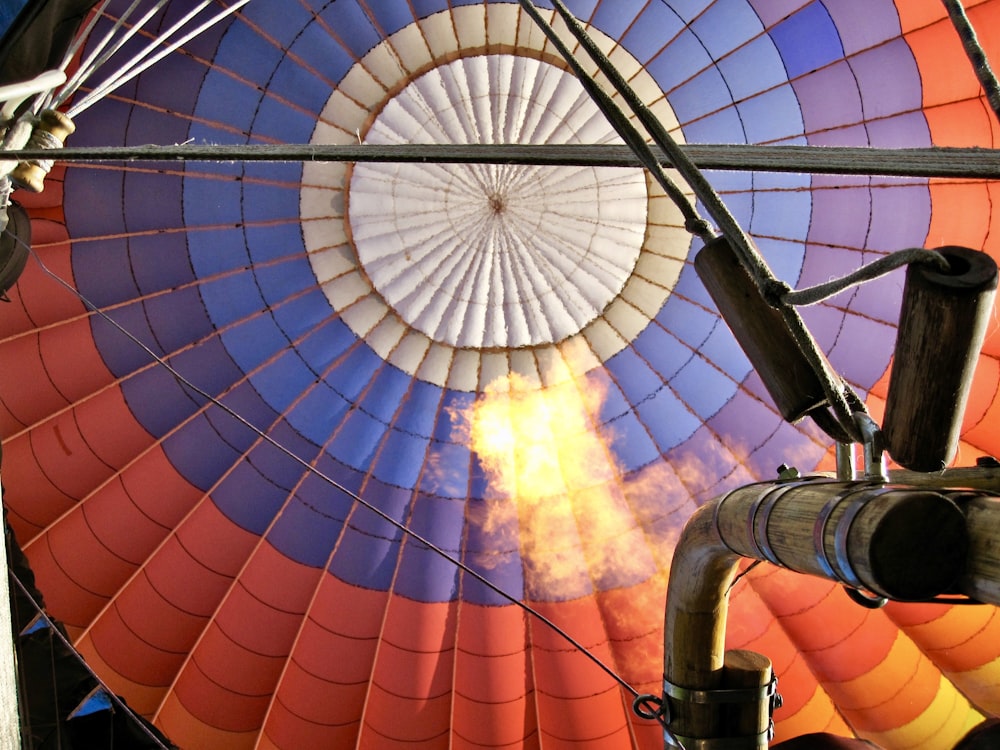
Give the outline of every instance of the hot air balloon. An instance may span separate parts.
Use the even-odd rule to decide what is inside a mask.
[[[41,192],[14,191],[30,218],[32,254],[0,315],[0,422],[6,514],[52,616],[103,684],[181,748],[652,748],[664,745],[663,725],[633,710],[634,697],[661,694],[665,588],[675,542],[695,508],[732,489],[775,477],[781,464],[803,473],[834,468],[834,440],[811,418],[788,421],[727,326],[693,266],[702,243],[662,184],[636,163],[477,161],[474,148],[573,146],[609,154],[622,137],[522,3],[485,0],[168,2],[140,26],[131,3],[115,0],[93,10],[67,73],[81,67],[111,29],[136,30],[120,48],[125,60],[163,38],[181,42],[155,63],[106,93],[90,80],[59,106],[74,117],[65,147],[174,146],[180,156],[53,162]],[[573,0],[568,7],[676,143],[886,148],[994,147],[998,123],[946,9],[931,1]],[[728,641],[771,657],[785,701],[773,714],[775,742],[814,732],[868,739],[885,748],[947,748],[1000,707],[1000,622],[993,607],[893,602],[878,610],[858,606],[834,583],[761,564],[733,585]],[[800,288],[841,276],[900,249],[957,245],[996,256],[995,183],[977,176],[899,176],[893,169],[749,168],[734,164],[704,174],[778,279]],[[879,421],[886,399],[903,284],[902,269],[801,309],[821,353]],[[956,465],[1000,452],[993,416],[1000,368],[991,324],[971,388]],[[357,147],[356,159],[249,160],[252,147]],[[985,0],[967,9],[987,56],[1000,48],[1000,2]],[[175,30],[202,12],[224,14],[190,38]],[[234,147],[226,158],[184,158],[183,148]],[[550,3],[537,2],[542,15],[580,52]],[[685,200],[704,209],[690,186],[671,171]],[[585,69],[613,93],[589,59]]]

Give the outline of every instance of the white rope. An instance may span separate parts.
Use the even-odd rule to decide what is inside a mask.
[[[130,6],[125,10],[112,27],[96,44],[86,59],[81,62],[79,67],[66,84],[50,101],[46,102],[43,108],[56,108],[66,100],[94,71],[105,49],[112,44],[116,34],[137,7],[143,0],[133,0]],[[74,45],[82,44],[84,37],[80,35]],[[98,14],[94,13],[91,21],[96,21]],[[69,60],[64,59],[64,63],[68,65]],[[106,0],[104,6],[108,5]]]
[[[89,93],[68,110],[68,116],[74,117],[137,76],[162,59],[189,41],[222,21],[250,2],[250,0],[241,0],[220,12],[153,55],[148,55],[156,45],[152,45],[145,51],[141,62],[136,59],[103,84]],[[158,39],[157,43],[176,32],[180,24],[175,24],[163,38]],[[185,22],[190,19],[186,17],[181,21]]]

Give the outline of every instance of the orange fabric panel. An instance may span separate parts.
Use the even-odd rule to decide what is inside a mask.
[[[610,642],[613,668],[639,692],[661,693],[663,659],[655,657],[663,652],[663,626],[666,592],[666,577],[657,575],[627,589],[613,589],[597,593],[596,596]]]
[[[310,723],[308,719],[286,707],[281,700],[276,700],[269,713],[267,722],[255,750],[272,747],[279,748],[350,748],[355,746],[357,735],[357,720],[345,725]],[[336,694],[328,697],[334,704],[331,708],[338,708]],[[326,691],[322,695],[327,696]]]
[[[116,695],[128,696],[128,704],[131,709],[151,720],[160,706],[166,693],[165,686],[151,686],[133,681],[124,676],[102,658],[102,654],[95,650],[90,634],[86,634],[74,644],[81,655]]]
[[[150,583],[144,572],[133,579],[117,598],[114,607],[108,609],[91,627],[89,635],[93,650],[118,673],[135,682],[166,688],[171,683],[206,624],[208,617],[183,611],[164,599]]]
[[[539,722],[544,747],[547,738],[593,743],[592,747],[621,747],[626,741],[629,723],[627,702],[620,687],[600,668],[542,623],[532,622],[530,628]],[[606,664],[611,665],[611,654],[596,601],[592,597],[555,603],[534,603],[534,607],[543,615],[562,627],[588,651]]]
[[[157,716],[156,723],[172,741],[182,747],[191,748],[212,748],[212,750],[252,750],[255,746],[257,731],[244,732],[228,730],[209,724],[204,723],[190,712],[177,694],[170,694]]]
[[[189,554],[200,563],[211,570],[225,576],[234,577],[242,567],[245,561],[256,545],[258,537],[234,524],[211,502],[200,502],[192,512],[177,529],[176,538]]]
[[[413,698],[395,693],[393,686],[385,687],[376,675],[370,685],[363,716],[361,729],[362,745],[378,748],[413,747],[413,744],[446,747],[452,708],[450,690]]]
[[[981,94],[981,88],[970,63],[967,59],[961,42],[950,20],[939,12],[940,20],[907,33],[905,38],[916,58],[920,72],[924,107],[928,108],[951,102],[976,98]]]
[[[887,607],[887,613],[969,699],[980,708],[996,713],[1000,711],[1000,616],[995,606],[902,605],[891,603]]]
[[[959,245],[977,249],[983,246],[990,226],[988,218],[990,214],[990,192],[982,182],[952,182],[944,183],[931,181],[931,194],[933,210],[928,232],[926,246],[930,248],[946,245]]]
[[[195,555],[175,534],[169,538],[142,569],[148,583],[137,583],[137,578],[132,584],[142,588],[151,587],[169,607],[199,617],[211,616],[231,584],[232,574],[213,569]],[[144,606],[152,606],[152,601]]]
[[[971,386],[963,420],[963,434],[971,429],[992,427],[986,419],[1000,386],[1000,361],[992,357],[979,357]],[[982,445],[988,451],[990,445],[1000,449],[1000,442],[995,437]]]
[[[7,405],[0,426],[4,430],[3,437],[8,438],[54,413],[69,406],[69,400],[55,388],[38,353],[40,336],[35,333],[0,342],[0,365],[7,371],[19,371],[19,378],[5,380],[3,403]]]
[[[169,529],[174,529],[195,506],[204,493],[174,470],[161,445],[156,445],[146,451],[132,463],[119,476],[119,480],[138,509],[149,518]]]
[[[463,604],[459,612],[458,636],[453,690],[454,696],[453,729],[459,747],[489,747],[494,743],[516,747],[523,741],[527,747],[536,747],[539,740],[531,655],[527,648],[526,615],[522,609],[514,605],[493,607]]]
[[[449,728],[452,709],[450,692],[453,681],[456,637],[457,609],[454,603],[428,603],[418,602],[394,595],[389,600],[375,663],[363,721],[363,734],[373,733],[388,740],[402,738],[395,728],[405,724],[408,734],[417,738],[431,739],[445,735]]]
[[[251,653],[236,643],[216,624],[212,623],[206,629],[190,659],[176,681],[173,692],[198,721],[229,732],[251,732],[259,729],[261,718],[269,705],[274,686],[283,664],[283,658]]]
[[[846,734],[850,731],[837,711],[832,701],[819,684],[809,665],[756,592],[751,581],[773,574],[777,570],[769,566],[758,566],[732,591],[727,626],[726,647],[730,649],[747,649],[767,656],[772,663],[784,704],[773,714],[777,729],[783,737],[792,737],[802,732],[795,727],[824,727],[824,731]]]
[[[864,609],[850,601],[835,584],[781,570],[770,576],[753,577],[753,584],[854,731],[888,748],[921,746],[935,738],[933,747],[950,748],[976,713],[952,685],[942,679],[940,671],[882,611]]]

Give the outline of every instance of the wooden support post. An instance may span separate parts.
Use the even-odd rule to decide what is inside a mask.
[[[964,410],[997,287],[997,265],[988,254],[962,247],[938,247],[951,266],[947,273],[925,265],[908,266],[883,425],[883,432],[888,452],[901,466],[917,471],[941,471],[954,459]]]
[[[780,312],[767,302],[725,238],[719,237],[709,242],[696,255],[695,268],[723,318],[765,385],[779,412],[786,421],[795,422],[813,410],[825,406],[827,402],[823,385],[792,336]]]
[[[729,704],[725,713],[725,732],[728,737],[761,737],[762,746],[766,748],[768,732],[771,726],[771,700],[765,689],[772,684],[773,673],[770,659],[761,654],[746,650],[730,650],[725,653],[723,672],[723,685],[725,689],[760,691],[760,700],[748,701]]]
[[[0,747],[13,749],[21,747],[20,719],[18,707],[16,666],[15,662],[14,637],[11,610],[10,583],[6,543],[0,545]]]

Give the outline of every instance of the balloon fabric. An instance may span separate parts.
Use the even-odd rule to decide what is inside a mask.
[[[370,162],[56,162],[41,194],[14,193],[30,217],[33,254],[0,314],[0,427],[6,512],[51,612],[100,679],[181,748],[662,748],[664,728],[632,711],[634,695],[662,693],[663,609],[673,544],[694,508],[734,487],[773,478],[782,463],[805,473],[833,468],[833,442],[809,420],[785,423],[697,277],[692,260],[702,243],[687,231],[679,209],[644,169],[612,167]],[[515,2],[472,0],[253,0],[76,116],[71,146],[164,144],[607,145],[621,140],[555,49]],[[1000,129],[943,6],[930,0],[573,0],[567,3],[648,107],[680,143],[873,147],[995,146]],[[785,704],[774,713],[776,742],[819,731],[895,749],[947,750],[1000,707],[1000,621],[994,608],[892,603],[877,611],[856,606],[836,585],[763,564],[741,578],[731,594],[728,641],[771,657]],[[778,278],[797,288],[829,280],[900,249],[957,245],[1000,256],[997,184],[988,180],[732,170],[705,174]],[[902,282],[901,270],[800,310],[827,360],[879,421],[886,399]],[[979,359],[956,463],[999,453],[1000,340],[992,323]],[[987,55],[1000,58],[1000,1],[966,3]],[[121,50],[134,52],[195,7],[195,0],[174,0]],[[130,4],[117,0],[100,9],[78,63]],[[537,4],[565,35],[549,3]]]

